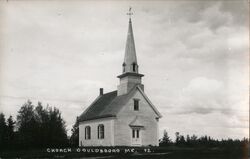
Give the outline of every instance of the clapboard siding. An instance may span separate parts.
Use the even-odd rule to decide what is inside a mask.
[[[115,130],[115,144],[118,145],[131,145],[132,131],[130,126],[129,125],[136,116],[138,116],[141,120],[142,124],[144,127],[141,131],[142,145],[144,146],[149,145],[153,145],[158,146],[158,123],[156,119],[157,116],[146,100],[144,98],[138,90],[134,95],[117,115],[117,119],[114,122]],[[139,106],[139,111],[134,111],[133,102],[133,98],[140,99]]]
[[[108,118],[104,119],[99,119],[82,122],[79,125],[79,146],[114,146],[114,123],[113,118]],[[98,139],[97,128],[99,124],[103,124],[104,126],[104,139]],[[91,139],[85,139],[85,128],[86,126],[90,126],[91,128]]]

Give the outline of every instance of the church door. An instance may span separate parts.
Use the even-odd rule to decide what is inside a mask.
[[[141,136],[140,129],[138,128],[132,128],[132,145],[130,146],[141,146]]]

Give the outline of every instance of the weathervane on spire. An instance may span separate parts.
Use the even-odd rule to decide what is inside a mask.
[[[133,7],[129,7],[129,12],[127,14],[131,20],[131,17],[133,14],[132,10],[131,12],[132,8]]]

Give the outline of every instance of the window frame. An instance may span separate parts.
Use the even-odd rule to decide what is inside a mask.
[[[140,137],[140,129],[138,128],[132,128],[132,138],[135,139],[139,139]]]
[[[134,63],[133,62],[132,67],[133,72],[136,72],[136,63]]]
[[[123,74],[125,71],[126,64],[124,62],[122,66],[123,66]]]
[[[88,124],[88,126],[85,126],[85,140],[90,140],[91,138],[91,128]]]
[[[105,135],[105,129],[104,124],[99,124],[97,128],[97,133],[98,139],[104,139]]]
[[[132,129],[132,138],[135,138],[136,134],[135,136],[135,129]]]
[[[140,105],[139,102],[141,100],[137,99],[133,99],[135,100],[132,102],[134,102],[133,105],[133,110],[135,111],[139,111],[140,110],[139,105]]]
[[[141,130],[137,129],[136,132],[136,138],[140,138],[139,131]]]

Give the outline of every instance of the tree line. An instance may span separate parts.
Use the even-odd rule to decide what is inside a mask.
[[[211,137],[206,135],[204,136],[199,137],[196,135],[191,135],[193,136],[188,135],[184,136],[185,135],[182,135],[178,132],[175,133],[175,139],[176,140],[172,141],[168,134],[166,130],[164,130],[164,132],[163,136],[160,140],[159,145],[163,147],[169,146],[186,147],[197,147],[201,148],[214,147],[235,148],[237,147],[240,148],[247,148],[249,144],[249,140],[246,138],[240,139],[242,140],[236,139],[230,139],[232,138],[217,140],[219,139],[214,139]]]
[[[61,112],[56,107],[52,107],[47,104],[45,108],[40,101],[35,105],[29,100],[21,106],[16,117],[16,122],[11,115],[6,119],[4,114],[0,112],[0,150],[3,149],[11,150],[20,149],[56,147],[66,147],[71,146],[76,147],[78,146],[79,134],[78,122],[76,121],[71,130],[73,132],[69,138],[67,135],[66,125],[64,120],[61,115]],[[166,131],[164,131],[164,135],[159,141],[159,145],[162,147],[172,146],[181,147],[244,147],[244,148],[248,146],[249,140],[245,138],[241,140],[237,139],[224,139],[220,140],[214,139],[209,136],[203,136],[199,137],[195,135],[185,135],[187,136],[182,135],[178,132],[175,133],[175,139],[173,142]]]
[[[38,102],[36,106],[29,100],[22,105],[16,117],[16,121],[14,121],[13,117],[10,115],[6,121],[4,113],[0,113],[0,149],[23,149],[36,148],[57,147],[63,147],[70,146],[72,139],[67,137],[67,134],[65,122],[62,117],[60,111],[56,107],[52,107],[48,105],[44,107],[41,102]]]

